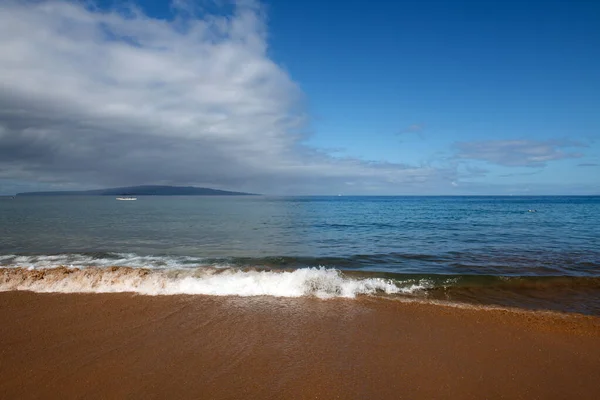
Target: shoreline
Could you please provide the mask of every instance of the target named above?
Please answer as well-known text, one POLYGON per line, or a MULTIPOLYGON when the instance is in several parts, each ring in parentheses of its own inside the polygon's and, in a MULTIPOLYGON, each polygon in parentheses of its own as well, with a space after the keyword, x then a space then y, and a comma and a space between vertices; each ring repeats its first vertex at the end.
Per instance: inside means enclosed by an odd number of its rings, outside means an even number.
POLYGON ((365 295, 409 301, 440 302, 459 307, 479 307, 572 313, 600 316, 600 277, 577 277, 573 276, 555 277, 503 277, 468 275, 460 276, 395 274, 322 268, 275 269, 251 267, 244 268, 203 266, 192 268, 144 268, 133 266, 43 266, 42 267, 0 266, 0 291, 22 290, 43 293, 136 293, 146 295, 270 296, 295 298, 310 296, 325 299, 340 297, 347 298, 357 298, 365 295))
POLYGON ((132 294, 46 294, 14 291, 0 293, 0 397, 5 398, 258 398, 262 399, 355 398, 425 399, 430 398, 592 399, 597 397, 597 375, 600 370, 600 318, 573 314, 468 308, 368 298, 345 299, 191 296, 144 296, 132 294))

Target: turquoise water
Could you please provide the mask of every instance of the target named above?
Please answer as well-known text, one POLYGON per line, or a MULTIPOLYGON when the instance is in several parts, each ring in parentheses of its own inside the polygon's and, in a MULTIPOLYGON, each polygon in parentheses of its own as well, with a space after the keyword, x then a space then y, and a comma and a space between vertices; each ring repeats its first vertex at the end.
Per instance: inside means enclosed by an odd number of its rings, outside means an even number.
POLYGON ((189 269, 204 267, 291 270, 312 267, 335 269, 351 275, 383 277, 387 279, 429 279, 428 297, 451 298, 473 302, 491 302, 484 294, 467 295, 455 288, 467 287, 502 289, 491 303, 517 305, 536 302, 535 288, 543 288, 544 308, 574 310, 596 314, 600 285, 600 197, 251 197, 141 197, 136 201, 122 202, 110 197, 33 197, 1 198, 0 203, 0 266, 51 267, 61 265, 80 267, 116 265, 160 269, 189 269), (521 299, 513 301, 517 291, 521 299))

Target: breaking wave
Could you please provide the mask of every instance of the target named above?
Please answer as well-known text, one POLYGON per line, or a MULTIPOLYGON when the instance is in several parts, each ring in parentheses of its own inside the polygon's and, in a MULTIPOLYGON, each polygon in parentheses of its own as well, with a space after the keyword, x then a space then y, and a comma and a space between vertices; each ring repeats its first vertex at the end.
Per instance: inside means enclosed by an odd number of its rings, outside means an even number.
POLYGON ((191 270, 155 270, 114 266, 105 268, 94 267, 80 268, 57 267, 51 268, 30 268, 16 267, 0 269, 0 291, 23 290, 38 292, 81 293, 99 293, 132 292, 145 295, 161 295, 194 294, 222 296, 265 296, 288 297, 314 296, 321 298, 331 298, 338 297, 353 298, 359 295, 382 294, 410 294, 425 290, 428 286, 428 282, 412 280, 403 283, 381 278, 360 278, 348 277, 338 270, 321 268, 304 268, 291 271, 272 271, 206 268, 198 268, 191 270))
POLYGON ((521 276, 462 274, 419 274, 370 270, 347 267, 337 259, 315 259, 266 258, 262 259, 208 258, 167 255, 155 256, 130 253, 92 252, 36 255, 0 255, 0 291, 24 290, 38 292, 77 293, 108 293, 127 292, 145 295, 172 295, 259 296, 294 297, 310 296, 321 298, 351 298, 367 295, 401 298, 427 302, 436 301, 484 306, 494 306, 581 313, 600 316, 600 276, 521 276))

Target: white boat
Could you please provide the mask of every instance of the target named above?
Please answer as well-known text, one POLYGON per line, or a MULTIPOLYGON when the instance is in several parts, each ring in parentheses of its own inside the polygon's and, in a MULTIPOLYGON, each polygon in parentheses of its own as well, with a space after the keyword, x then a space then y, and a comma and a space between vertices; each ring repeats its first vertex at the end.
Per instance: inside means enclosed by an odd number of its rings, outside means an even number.
POLYGON ((135 197, 117 197, 116 200, 125 201, 133 201, 138 199, 135 197))

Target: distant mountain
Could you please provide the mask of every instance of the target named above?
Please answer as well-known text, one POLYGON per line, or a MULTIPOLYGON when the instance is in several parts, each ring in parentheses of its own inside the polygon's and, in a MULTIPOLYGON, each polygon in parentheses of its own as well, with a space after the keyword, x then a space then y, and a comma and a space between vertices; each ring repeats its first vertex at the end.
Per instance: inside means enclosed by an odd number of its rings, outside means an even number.
POLYGON ((212 189, 208 188, 168 186, 144 185, 146 186, 136 186, 93 190, 81 191, 60 191, 30 192, 18 193, 17 196, 180 196, 184 195, 189 196, 227 196, 256 195, 250 193, 236 192, 212 189))

